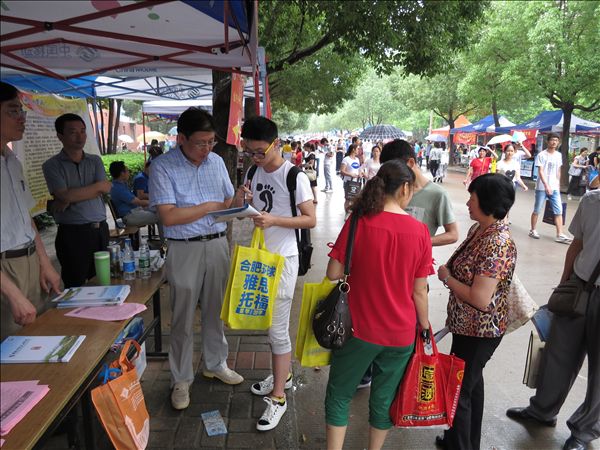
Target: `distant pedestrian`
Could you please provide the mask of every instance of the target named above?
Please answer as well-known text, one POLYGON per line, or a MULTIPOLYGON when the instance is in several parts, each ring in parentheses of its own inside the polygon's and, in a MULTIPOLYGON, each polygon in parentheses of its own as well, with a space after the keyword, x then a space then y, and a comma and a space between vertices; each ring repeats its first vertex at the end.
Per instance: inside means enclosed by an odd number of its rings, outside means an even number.
POLYGON ((585 185, 581 185, 582 176, 588 165, 587 148, 582 148, 578 156, 575 157, 569 169, 570 180, 567 192, 568 200, 571 200, 573 195, 576 196, 582 196, 586 191, 585 185))
POLYGON ((508 177, 513 183, 515 188, 520 185, 524 191, 528 190, 527 185, 522 181, 520 172, 520 163, 514 158, 515 152, 514 144, 510 143, 505 146, 504 151, 504 158, 497 163, 497 172, 508 177))
POLYGON ((381 149, 377 144, 371 149, 371 157, 366 161, 362 167, 364 177, 368 180, 372 179, 377 173, 381 165, 380 158, 381 153, 381 149))
POLYGON ((345 153, 343 140, 339 138, 336 147, 336 174, 338 175, 340 174, 341 164, 345 153))
POLYGON ((335 153, 333 148, 329 144, 328 140, 324 137, 321 141, 321 145, 323 149, 324 153, 324 167, 325 187, 322 192, 332 192, 333 190, 332 176, 334 161, 335 153))
POLYGON ((492 160, 490 156, 489 158, 487 155, 489 148, 482 146, 478 147, 478 157, 474 159, 470 162, 468 171, 464 181, 463 182, 468 188, 469 184, 473 181, 478 177, 485 174, 489 173, 490 168, 492 160))
POLYGON ((434 182, 439 181, 438 176, 438 171, 440 164, 442 154, 440 144, 436 142, 430 153, 429 158, 429 166, 432 177, 434 182))
MULTIPOLYGON (((584 316, 572 317, 554 315, 539 370, 535 395, 530 398, 529 406, 512 408, 506 411, 507 416, 517 421, 532 422, 551 427, 556 425, 556 418, 567 397, 575 379, 577 378, 586 355, 588 360, 587 389, 583 402, 566 422, 571 434, 563 446, 563 450, 586 450, 590 442, 600 437, 600 277, 592 280, 594 284, 584 316)), ((600 261, 600 191, 593 191, 583 196, 569 228, 574 238, 567 251, 561 281, 578 280, 582 284, 589 280, 595 267, 600 261)))
POLYGON ((558 149, 560 143, 560 139, 558 135, 554 133, 550 133, 547 137, 547 148, 541 152, 536 156, 535 165, 538 169, 538 177, 536 185, 534 210, 531 215, 531 228, 529 232, 529 236, 538 240, 540 236, 536 229, 538 217, 545 205, 546 200, 550 201, 554 218, 556 230, 556 236, 555 241, 559 243, 570 244, 571 239, 563 233, 562 202, 560 192, 560 184, 562 160, 562 155, 558 149))

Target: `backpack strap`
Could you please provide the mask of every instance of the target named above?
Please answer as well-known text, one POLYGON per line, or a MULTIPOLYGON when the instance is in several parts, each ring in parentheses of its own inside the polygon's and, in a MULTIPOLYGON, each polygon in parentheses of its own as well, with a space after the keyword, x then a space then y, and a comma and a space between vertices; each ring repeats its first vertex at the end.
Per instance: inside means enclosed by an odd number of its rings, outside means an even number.
POLYGON ((247 181, 251 182, 254 175, 255 175, 257 168, 257 166, 256 165, 252 165, 249 169, 246 176, 247 180, 247 181))
MULTIPOLYGON (((298 167, 294 165, 290 169, 287 175, 286 180, 286 184, 289 192, 291 212, 293 217, 297 217, 297 210, 295 193, 297 185, 297 176, 301 171, 298 167)), ((300 233, 299 229, 295 228, 294 230, 295 232, 297 244, 299 247, 300 243, 300 233)))

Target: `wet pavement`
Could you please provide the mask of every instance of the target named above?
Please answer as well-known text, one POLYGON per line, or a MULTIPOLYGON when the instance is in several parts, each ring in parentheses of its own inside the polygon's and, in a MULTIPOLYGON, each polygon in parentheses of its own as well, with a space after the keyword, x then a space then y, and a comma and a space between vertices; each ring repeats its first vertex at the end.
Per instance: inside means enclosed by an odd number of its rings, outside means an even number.
MULTIPOLYGON (((171 409, 169 398, 169 368, 166 360, 150 360, 142 381, 147 406, 151 416, 150 449, 218 448, 289 449, 325 449, 324 398, 329 368, 316 369, 300 367, 297 361, 293 361, 294 387, 288 391, 288 409, 277 429, 267 432, 256 432, 255 424, 265 408, 262 398, 251 394, 248 387, 271 373, 266 332, 229 331, 226 335, 230 345, 229 364, 247 379, 241 385, 233 387, 202 378, 200 367, 201 353, 199 333, 196 333, 194 361, 198 371, 191 392, 191 406, 183 412, 171 409), (226 436, 209 437, 204 430, 200 413, 219 409, 229 430, 226 436)), ((528 324, 504 338, 485 370, 486 396, 481 449, 559 449, 570 434, 565 421, 584 398, 588 367, 585 363, 559 415, 557 428, 525 426, 507 418, 504 411, 511 406, 525 406, 534 391, 521 384, 529 335, 534 326, 528 324)), ((553 242, 554 227, 539 222, 540 241, 528 238, 529 218, 533 203, 533 192, 520 191, 510 216, 512 233, 518 249, 517 274, 538 305, 543 305, 560 277, 567 246, 553 242)), ((334 193, 319 193, 317 211, 318 223, 312 234, 314 248, 313 266, 307 275, 298 279, 292 312, 291 325, 292 342, 295 342, 303 282, 318 282, 323 278, 327 262, 328 242, 334 241, 344 221, 342 184, 340 177, 334 177, 334 193)), ((464 238, 471 224, 465 203, 468 195, 461 182, 464 174, 451 170, 443 185, 452 199, 460 233, 459 242, 450 246, 434 248, 434 258, 442 264, 464 238)), ((350 421, 345 445, 345 449, 362 449, 367 447, 369 388, 358 391, 352 404, 350 421)), ((395 429, 390 431, 384 449, 433 449, 438 430, 419 430, 395 429)), ((430 280, 430 319, 435 331, 443 326, 448 292, 436 278, 430 280)), ((248 221, 234 223, 234 242, 249 243, 251 228, 248 221)), ((162 297, 163 327, 168 349, 169 319, 168 285, 164 285, 162 297)), ((64 438, 54 438, 43 448, 52 449, 67 448, 64 438)), ((98 448, 111 448, 98 424, 98 448)), ((577 200, 568 201, 567 220, 569 224, 577 206, 577 200)), ((451 339, 447 336, 440 344, 440 351, 448 351, 451 339)), ((51 230, 44 233, 45 240, 53 250, 51 230)), ((373 268, 373 275, 390 268, 373 268)), ((600 449, 600 442, 596 441, 589 449, 600 449)), ((199 323, 199 312, 196 318, 196 328, 199 323)), ((319 178, 320 189, 324 179, 319 178)))

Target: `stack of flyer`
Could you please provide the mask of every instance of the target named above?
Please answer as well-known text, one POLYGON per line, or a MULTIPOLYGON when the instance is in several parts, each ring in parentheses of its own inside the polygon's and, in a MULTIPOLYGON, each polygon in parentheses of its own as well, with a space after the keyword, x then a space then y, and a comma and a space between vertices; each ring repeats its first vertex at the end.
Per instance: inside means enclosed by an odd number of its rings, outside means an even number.
POLYGON ((86 335, 75 336, 10 336, 5 339, 0 346, 0 363, 4 364, 15 363, 29 363, 68 362, 85 339, 86 335))
POLYGON ((123 303, 129 294, 131 289, 130 285, 113 285, 109 286, 88 286, 65 289, 62 294, 51 301, 59 308, 67 308, 88 306, 110 306, 119 305, 123 303))
POLYGON ((49 391, 49 385, 39 385, 39 380, 33 381, 23 381, 1 382, 0 385, 0 435, 4 436, 9 433, 14 426, 18 424, 49 391))

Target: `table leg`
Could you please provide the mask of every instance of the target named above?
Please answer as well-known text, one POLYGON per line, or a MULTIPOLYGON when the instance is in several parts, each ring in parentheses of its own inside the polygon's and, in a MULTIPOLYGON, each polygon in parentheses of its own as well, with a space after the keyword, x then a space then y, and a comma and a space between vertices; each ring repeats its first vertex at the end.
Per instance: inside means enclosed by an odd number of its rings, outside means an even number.
POLYGON ((162 352, 162 331, 161 312, 161 308, 160 287, 153 295, 153 314, 156 321, 156 324, 154 328, 154 342, 155 346, 154 351, 158 353, 162 352))
POLYGON ((91 395, 91 391, 88 389, 83 396, 81 400, 82 410, 82 415, 84 435, 85 448, 88 450, 96 450, 96 440, 94 434, 94 418, 92 406, 91 395))

